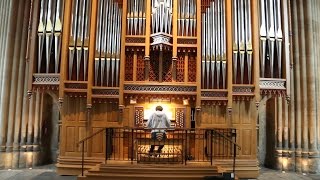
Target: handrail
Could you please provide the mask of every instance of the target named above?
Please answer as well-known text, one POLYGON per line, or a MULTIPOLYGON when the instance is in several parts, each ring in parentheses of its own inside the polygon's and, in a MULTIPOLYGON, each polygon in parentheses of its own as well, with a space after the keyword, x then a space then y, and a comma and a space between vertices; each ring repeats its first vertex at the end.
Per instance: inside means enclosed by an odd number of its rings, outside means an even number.
POLYGON ((211 129, 216 132, 214 133, 216 133, 223 137, 234 145, 237 146, 238 150, 241 150, 241 146, 239 145, 231 139, 227 137, 223 134, 219 132, 214 129, 211 129))
POLYGON ((78 142, 77 144, 79 144, 86 141, 96 135, 100 133, 101 132, 107 130, 104 128, 102 129, 101 129, 98 131, 83 139, 78 142))
POLYGON ((87 137, 79 141, 77 144, 78 145, 82 143, 82 154, 81 169, 81 173, 82 171, 81 175, 83 176, 84 168, 84 142, 88 140, 89 139, 90 139, 96 135, 106 130, 106 128, 103 128, 87 137))
MULTIPOLYGON (((233 131, 231 132, 234 136, 235 133, 235 141, 236 139, 236 129, 230 128, 218 128, 214 129, 204 128, 155 128, 159 130, 163 129, 169 131, 186 131, 186 135, 188 130, 192 131, 201 130, 210 130, 215 133, 222 137, 226 140, 233 144, 234 148, 233 161, 233 173, 235 173, 235 166, 236 150, 236 146, 238 150, 241 150, 241 146, 231 139, 222 133, 217 130, 218 129, 224 130, 225 129, 230 129, 233 131)), ((84 142, 85 142, 98 134, 99 134, 102 132, 107 131, 107 129, 118 129, 131 130, 133 134, 134 129, 135 130, 151 130, 153 129, 145 128, 139 128, 121 127, 105 127, 94 133, 87 137, 86 137, 78 142, 77 145, 81 144, 82 142, 82 165, 81 169, 82 171, 82 175, 83 177, 84 167, 84 142)), ((212 162, 212 157, 211 160, 212 162)), ((212 142, 211 145, 212 146, 212 142)), ((212 147, 211 148, 212 151, 212 147)))

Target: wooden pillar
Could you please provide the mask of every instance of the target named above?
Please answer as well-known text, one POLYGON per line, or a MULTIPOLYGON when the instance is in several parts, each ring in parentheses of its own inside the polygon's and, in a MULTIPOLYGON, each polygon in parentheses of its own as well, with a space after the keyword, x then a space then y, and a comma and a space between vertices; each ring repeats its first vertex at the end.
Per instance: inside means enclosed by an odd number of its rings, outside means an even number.
MULTIPOLYGON (((72 0, 65 0, 64 9, 63 31, 62 38, 61 55, 60 74, 59 95, 59 100, 60 106, 62 105, 64 97, 64 87, 65 89, 64 83, 67 78, 66 79, 67 74, 68 54, 68 48, 69 44, 71 19, 72 5, 72 0)), ((66 138, 61 138, 60 149, 60 156, 66 155, 65 154, 66 138)), ((61 137, 66 137, 66 130, 62 125, 60 138, 61 137)), ((65 119, 63 107, 61 111, 62 123, 65 123, 65 119)))
POLYGON ((172 23, 173 31, 172 29, 173 41, 172 58, 172 81, 175 82, 176 82, 177 66, 177 26, 178 16, 177 18, 178 11, 177 13, 178 7, 178 0, 173 0, 173 16, 172 23))
MULTIPOLYGON (((94 81, 94 77, 93 73, 95 53, 96 32, 96 28, 97 14, 98 1, 92 1, 91 7, 91 11, 90 30, 89 49, 89 54, 88 61, 89 59, 88 72, 88 80, 87 99, 86 105, 87 109, 87 116, 86 121, 87 119, 87 125, 86 129, 87 133, 87 136, 89 136, 93 133, 92 126, 92 118, 91 114, 92 106, 92 88, 94 81)), ((91 156, 92 148, 92 138, 88 140, 87 152, 87 156, 91 156)))
POLYGON ((59 102, 61 103, 63 102, 64 94, 64 87, 65 89, 64 83, 67 78, 66 79, 67 74, 68 58, 68 48, 69 44, 71 20, 72 6, 72 0, 65 0, 64 9, 64 11, 63 16, 64 14, 63 26, 61 52, 60 74, 59 94, 59 102))
POLYGON ((197 5, 196 9, 197 13, 197 35, 197 47, 196 66, 196 81, 197 88, 196 107, 196 127, 199 127, 201 120, 201 1, 197 1, 197 5))
POLYGON ((233 58, 232 45, 232 36, 233 38, 232 31, 232 16, 233 18, 232 11, 232 2, 231 0, 227 0, 225 1, 226 5, 226 47, 227 54, 226 52, 227 64, 227 73, 228 73, 227 77, 227 81, 228 99, 227 109, 229 121, 230 125, 232 121, 232 114, 233 100, 232 89, 233 84, 232 80, 233 76, 233 61, 232 56, 233 58))
POLYGON ((261 99, 260 94, 260 84, 259 86, 260 78, 260 60, 259 49, 260 45, 259 44, 260 38, 259 31, 260 33, 259 27, 260 29, 259 20, 259 10, 258 12, 259 7, 259 3, 255 0, 251 0, 251 11, 252 17, 251 15, 252 27, 252 33, 253 59, 253 69, 254 67, 253 74, 253 82, 255 86, 255 90, 254 91, 256 104, 257 108, 261 99))
POLYGON ((150 63, 150 36, 151 28, 150 30, 151 14, 151 0, 146 0, 146 25, 145 44, 145 58, 144 56, 145 64, 145 81, 149 81, 149 77, 150 63))

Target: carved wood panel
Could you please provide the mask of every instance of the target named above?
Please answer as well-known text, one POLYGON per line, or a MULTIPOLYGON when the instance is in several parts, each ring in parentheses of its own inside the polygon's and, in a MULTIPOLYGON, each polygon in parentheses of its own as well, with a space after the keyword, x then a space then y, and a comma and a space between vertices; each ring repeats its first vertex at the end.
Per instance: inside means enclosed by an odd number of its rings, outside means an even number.
POLYGON ((188 81, 191 82, 196 82, 197 69, 196 62, 196 55, 195 53, 191 53, 189 54, 188 69, 188 81))
POLYGON ((145 75, 145 71, 144 54, 142 53, 138 53, 137 60, 137 69, 136 80, 139 81, 144 81, 145 75))
POLYGON ((131 52, 127 52, 126 55, 125 71, 125 81, 133 81, 133 53, 131 52))
POLYGON ((185 72, 184 63, 184 56, 183 54, 179 54, 177 60, 176 64, 177 68, 176 81, 179 82, 183 82, 184 80, 184 70, 185 72))
POLYGON ((135 127, 144 127, 144 108, 142 107, 136 107, 134 108, 135 120, 135 127))

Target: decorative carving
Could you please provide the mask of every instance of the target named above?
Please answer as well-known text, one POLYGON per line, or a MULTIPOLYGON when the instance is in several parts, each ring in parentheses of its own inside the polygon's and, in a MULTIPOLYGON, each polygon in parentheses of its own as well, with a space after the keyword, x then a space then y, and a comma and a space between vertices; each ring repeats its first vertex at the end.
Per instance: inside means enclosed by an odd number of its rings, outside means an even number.
POLYGON ((208 105, 219 106, 226 106, 228 102, 228 100, 226 99, 224 100, 202 100, 201 103, 202 106, 208 105))
POLYGON ((133 53, 127 53, 126 56, 125 71, 125 81, 133 81, 133 53))
POLYGON ((70 89, 87 89, 87 84, 85 83, 66 83, 65 86, 65 88, 70 89))
POLYGON ((33 77, 33 85, 59 85, 60 81, 60 75, 58 74, 34 74, 33 77))
POLYGON ((148 59, 150 60, 150 58, 153 60, 151 61, 148 61, 150 65, 149 68, 149 81, 158 81, 159 79, 159 64, 158 60, 159 56, 159 52, 152 52, 151 55, 152 56, 148 59))
POLYGON ((125 85, 124 88, 125 91, 128 92, 132 91, 137 92, 137 91, 142 92, 175 92, 173 93, 182 92, 188 92, 188 93, 192 92, 196 93, 197 86, 170 86, 152 85, 125 85))
POLYGON ((274 95, 286 96, 286 80, 284 79, 276 79, 264 78, 260 78, 260 83, 259 81, 260 89, 260 93, 262 94, 269 95, 267 94, 274 95))
POLYGON ((185 108, 176 108, 175 116, 176 122, 175 127, 178 128, 183 128, 184 126, 185 112, 185 108))
POLYGON ((164 83, 165 82, 171 82, 172 80, 172 63, 171 58, 172 60, 171 54, 167 53, 164 53, 163 69, 162 75, 164 83))
POLYGON ((232 114, 232 107, 227 107, 227 111, 229 118, 232 114))
POLYGON ((201 97, 226 97, 228 96, 228 92, 214 91, 202 91, 201 93, 201 97))
POLYGON ((254 87, 248 86, 236 86, 234 87, 233 88, 233 94, 239 95, 244 94, 242 95, 246 95, 250 94, 248 95, 253 95, 254 91, 254 87))
POLYGON ((258 100, 256 103, 255 101, 256 106, 256 110, 260 109, 259 108, 260 102, 258 100))
MULTIPOLYGON (((176 81, 179 82, 184 82, 184 69, 185 71, 184 64, 184 58, 183 54, 179 54, 178 58, 176 58, 176 70, 177 68, 176 75, 176 81)), ((173 60, 174 62, 174 59, 173 60)))
POLYGON ((135 126, 138 127, 144 127, 144 111, 143 107, 135 107, 135 126))
POLYGON ((196 77, 197 75, 196 76, 197 71, 196 68, 197 70, 196 59, 196 55, 191 53, 189 53, 188 68, 188 82, 196 82, 196 77))
POLYGON ((105 95, 118 96, 119 94, 119 90, 117 89, 93 89, 92 91, 94 95, 105 95))
POLYGON ((126 43, 145 43, 145 38, 135 37, 126 37, 126 43))
POLYGON ((261 78, 259 83, 260 87, 260 89, 275 89, 284 90, 286 89, 285 85, 286 81, 283 79, 269 79, 263 78, 263 79, 261 78))
POLYGON ((177 41, 178 44, 197 44, 197 39, 192 39, 178 38, 177 41))
POLYGON ((139 81, 144 81, 145 75, 145 61, 142 53, 140 53, 139 55, 138 53, 137 62, 137 69, 136 80, 139 81))

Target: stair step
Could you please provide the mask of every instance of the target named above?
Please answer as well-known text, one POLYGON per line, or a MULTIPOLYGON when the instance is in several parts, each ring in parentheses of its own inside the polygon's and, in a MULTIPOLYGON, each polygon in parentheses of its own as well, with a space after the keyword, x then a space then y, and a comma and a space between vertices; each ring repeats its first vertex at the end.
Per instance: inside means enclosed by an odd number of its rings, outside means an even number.
POLYGON ((90 173, 86 175, 88 177, 85 179, 103 179, 122 180, 145 180, 149 179, 156 180, 196 180, 202 180, 207 176, 215 176, 211 174, 195 175, 182 175, 162 174, 129 174, 105 173, 107 174, 102 173, 92 174, 94 173, 90 173))

